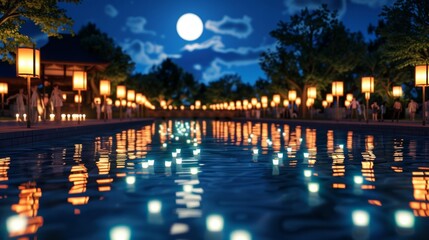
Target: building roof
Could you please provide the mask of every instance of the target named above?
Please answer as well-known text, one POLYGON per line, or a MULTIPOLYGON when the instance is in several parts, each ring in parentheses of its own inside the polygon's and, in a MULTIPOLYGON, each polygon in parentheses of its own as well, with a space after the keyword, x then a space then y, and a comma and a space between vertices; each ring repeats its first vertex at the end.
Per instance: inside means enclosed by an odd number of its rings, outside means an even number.
MULTIPOLYGON (((41 55, 41 62, 45 69, 45 74, 49 76, 49 68, 61 66, 63 69, 65 65, 67 68, 72 67, 83 68, 87 71, 104 71, 109 63, 100 59, 86 50, 84 48, 81 44, 80 40, 78 37, 67 34, 62 34, 60 38, 54 37, 50 37, 48 43, 40 49, 41 55)), ((71 70, 77 70, 76 68, 71 70)))

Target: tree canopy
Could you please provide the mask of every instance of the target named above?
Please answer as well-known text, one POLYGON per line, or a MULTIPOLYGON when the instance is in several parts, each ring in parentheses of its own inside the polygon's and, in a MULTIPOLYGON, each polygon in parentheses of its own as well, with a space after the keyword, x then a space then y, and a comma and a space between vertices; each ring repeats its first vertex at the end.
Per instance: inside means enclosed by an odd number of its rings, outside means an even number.
POLYGON ((21 45, 32 45, 33 41, 29 35, 23 33, 22 26, 27 23, 32 23, 39 27, 41 32, 46 34, 49 36, 59 36, 60 33, 65 32, 73 32, 72 30, 73 20, 66 15, 66 11, 58 6, 58 3, 62 2, 71 3, 80 3, 82 0, 58 0, 56 1, 48 0, 28 1, 18 0, 0 0, 0 54, 3 61, 13 62, 14 60, 10 53, 16 52, 17 47, 21 45))
POLYGON ((262 54, 260 64, 263 69, 271 79, 274 86, 279 89, 295 89, 300 93, 305 101, 306 97, 306 89, 310 86, 316 86, 318 91, 325 90, 332 81, 340 79, 348 72, 354 69, 360 61, 363 56, 365 49, 365 44, 361 33, 351 33, 337 18, 337 13, 329 10, 326 5, 322 5, 319 9, 312 11, 305 9, 299 14, 291 16, 289 22, 279 21, 277 29, 270 32, 271 36, 277 39, 277 45, 275 50, 268 50, 262 54))
POLYGON ((429 63, 429 1, 413 0, 398 0, 391 6, 384 6, 384 7, 380 16, 381 20, 377 30, 380 38, 384 41, 383 54, 384 60, 387 62, 392 62, 396 68, 402 68, 416 65, 429 63))
POLYGON ((97 73, 97 79, 93 75, 89 77, 93 90, 97 92, 98 90, 96 80, 98 79, 105 78, 111 80, 112 86, 116 86, 119 83, 124 81, 132 74, 135 65, 130 56, 123 51, 121 47, 116 44, 113 39, 106 34, 102 32, 92 23, 88 23, 79 30, 78 35, 82 45, 87 50, 97 56, 102 60, 110 63, 104 72, 97 73))

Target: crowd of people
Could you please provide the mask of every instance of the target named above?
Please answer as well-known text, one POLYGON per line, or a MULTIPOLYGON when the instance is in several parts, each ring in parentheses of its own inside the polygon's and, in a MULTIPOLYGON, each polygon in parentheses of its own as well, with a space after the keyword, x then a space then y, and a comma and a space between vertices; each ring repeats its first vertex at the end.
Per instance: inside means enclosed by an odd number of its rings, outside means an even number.
MULTIPOLYGON (((372 102, 368 110, 368 114, 366 111, 366 106, 362 103, 353 98, 348 109, 351 112, 348 114, 349 118, 361 120, 367 120, 370 116, 373 121, 378 121, 382 122, 385 120, 387 111, 387 103, 384 101, 379 104, 377 101, 372 102)), ((394 122, 394 121, 398 122, 401 117, 403 111, 403 107, 401 102, 399 99, 395 99, 391 107, 391 121, 394 122)), ((412 99, 408 103, 406 108, 407 112, 406 115, 408 115, 409 119, 413 121, 415 120, 416 114, 419 109, 419 104, 412 99)), ((428 107, 426 108, 429 109, 429 101, 425 103, 428 107)))
POLYGON ((61 108, 63 105, 63 95, 58 85, 54 85, 51 93, 49 98, 44 98, 39 92, 38 85, 31 86, 31 90, 30 99, 27 94, 24 94, 24 89, 21 87, 17 93, 11 96, 6 99, 6 105, 10 104, 12 100, 15 100, 13 104, 14 111, 17 115, 19 121, 24 121, 27 116, 31 122, 36 122, 46 118, 47 112, 54 113, 56 121, 61 121, 61 108))
POLYGON ((31 122, 36 122, 42 119, 38 118, 46 118, 47 112, 54 113, 56 122, 61 120, 61 109, 63 105, 63 95, 58 85, 54 85, 51 93, 49 98, 43 98, 39 92, 38 87, 39 86, 35 85, 31 87, 31 91, 30 98, 28 98, 28 95, 24 94, 24 89, 21 87, 17 93, 11 96, 6 99, 6 105, 10 104, 12 100, 15 100, 13 105, 14 111, 17 115, 19 121, 24 121, 25 116, 28 116, 31 122))
MULTIPOLYGON (((17 121, 23 122, 27 120, 27 116, 32 123, 49 119, 51 114, 55 114, 54 120, 59 123, 62 119, 62 111, 65 101, 63 92, 58 85, 53 85, 52 89, 49 94, 45 95, 41 93, 38 85, 31 86, 29 99, 26 92, 24 92, 24 88, 20 88, 16 94, 9 96, 4 103, 9 106, 10 112, 12 116, 17 116, 17 121)), ((112 119, 112 104, 102 104, 101 98, 97 98, 92 105, 95 110, 97 119, 101 119, 102 112, 106 111, 106 119, 112 119)), ((127 108, 126 116, 130 118, 132 114, 127 108)))

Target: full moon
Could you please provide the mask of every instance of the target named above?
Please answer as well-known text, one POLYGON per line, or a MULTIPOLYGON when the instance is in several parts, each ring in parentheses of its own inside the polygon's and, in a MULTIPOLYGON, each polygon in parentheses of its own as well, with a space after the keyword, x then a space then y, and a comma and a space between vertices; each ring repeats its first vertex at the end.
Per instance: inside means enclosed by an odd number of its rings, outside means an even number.
POLYGON ((177 32, 181 38, 187 41, 193 41, 199 38, 203 32, 203 23, 200 17, 195 14, 191 13, 186 13, 179 18, 177 22, 176 27, 177 32))

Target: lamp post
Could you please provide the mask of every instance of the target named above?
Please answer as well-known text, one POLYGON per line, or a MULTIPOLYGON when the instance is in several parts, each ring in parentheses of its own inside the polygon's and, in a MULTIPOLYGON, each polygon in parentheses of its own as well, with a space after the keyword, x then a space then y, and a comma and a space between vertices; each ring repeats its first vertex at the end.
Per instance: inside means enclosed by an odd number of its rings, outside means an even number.
POLYGON ((285 108, 285 112, 284 113, 283 118, 287 118, 287 117, 289 114, 289 101, 288 99, 284 99, 283 102, 283 107, 285 108))
POLYGON ((335 96, 336 98, 336 119, 338 122, 339 118, 339 97, 342 96, 343 96, 344 88, 343 82, 341 81, 336 81, 332 82, 332 96, 335 96))
POLYGON ((107 118, 107 114, 106 112, 107 106, 106 99, 108 95, 109 97, 111 93, 111 89, 110 80, 100 80, 100 86, 99 84, 100 90, 100 95, 103 95, 104 97, 104 103, 103 101, 104 107, 104 119, 106 122, 107 118))
POLYGON ((331 105, 333 101, 333 97, 332 93, 328 93, 326 96, 326 100, 328 104, 329 107, 331 105))
MULTIPOLYGON (((127 108, 132 108, 132 103, 134 103, 135 99, 135 90, 133 90, 129 89, 128 91, 127 89, 127 101, 131 104, 127 104, 127 108)), ((130 112, 130 116, 127 117, 131 118, 132 114, 130 112)))
POLYGON ((291 111, 292 109, 291 115, 291 119, 294 112, 294 102, 296 101, 297 95, 297 94, 295 90, 289 90, 288 93, 288 99, 291 103, 291 111))
POLYGON ((0 90, 2 105, 2 109, 1 116, 5 115, 4 114, 4 95, 7 94, 8 94, 8 84, 6 83, 1 82, 0 85, 0 90))
POLYGON ((141 101, 142 105, 142 117, 145 117, 145 112, 146 106, 148 103, 148 101, 145 95, 142 95, 141 101))
POLYGON ((298 108, 299 108, 299 107, 301 104, 301 98, 299 97, 297 97, 295 101, 296 104, 298 108))
POLYGON ((314 98, 309 98, 311 97, 307 98, 306 105, 310 112, 310 118, 312 119, 313 116, 312 113, 311 109, 314 103, 314 98))
MULTIPOLYGON (((74 97, 74 102, 78 104, 78 107, 82 102, 82 96, 80 94, 76 94, 74 97)), ((78 123, 78 125, 80 120, 81 114, 80 116, 80 112, 78 109, 78 114, 76 116, 78 123)), ((73 119, 74 121, 74 118, 73 119)))
POLYGON ((279 118, 280 115, 278 111, 278 107, 281 101, 281 97, 280 94, 274 94, 273 97, 273 101, 275 104, 276 114, 276 118, 279 118))
POLYGON ((30 89, 31 87, 31 78, 40 77, 40 50, 36 49, 35 47, 31 48, 23 47, 19 47, 17 50, 16 60, 17 76, 22 77, 27 77, 27 115, 28 113, 27 122, 27 128, 31 128, 30 115, 30 109, 31 103, 30 105, 31 93, 30 89))
POLYGON ((268 106, 268 97, 266 96, 261 96, 261 103, 263 111, 262 117, 266 117, 266 109, 268 106))
POLYGON ((369 109, 368 110, 369 106, 370 93, 373 93, 374 91, 374 78, 370 76, 368 77, 362 77, 361 81, 361 85, 362 89, 361 90, 364 94, 365 92, 366 106, 366 116, 367 124, 369 121, 369 115, 368 117, 369 109))
POLYGON ((322 102, 322 106, 326 109, 328 105, 328 104, 327 100, 323 100, 322 102))
POLYGON ((255 109, 258 102, 257 98, 251 98, 251 101, 250 102, 252 106, 252 113, 251 115, 254 117, 256 116, 256 111, 253 110, 254 109, 255 109))
POLYGON ((315 98, 316 100, 317 95, 317 91, 316 87, 308 87, 307 90, 307 99, 308 97, 306 104, 308 107, 310 112, 310 116, 312 120, 312 108, 311 108, 314 103, 315 98), (308 99, 311 99, 309 102, 308 99))
POLYGON ((142 105, 142 101, 143 95, 142 93, 136 93, 135 98, 135 99, 137 106, 137 117, 140 117, 140 105, 142 105))
POLYGON ((84 71, 74 71, 73 74, 73 90, 77 90, 78 92, 78 96, 77 94, 79 101, 77 102, 78 106, 78 125, 80 122, 80 108, 82 100, 81 95, 81 91, 86 91, 87 89, 87 73, 84 71))
MULTIPOLYGON (((122 103, 122 98, 123 100, 126 96, 126 86, 124 85, 117 85, 116 94, 117 92, 117 99, 119 99, 120 103, 122 103)), ((119 109, 120 116, 120 120, 122 120, 122 104, 120 104, 119 105, 120 111, 119 109)))
POLYGON ((422 99, 423 107, 423 111, 422 115, 423 121, 422 119, 422 124, 425 125, 426 121, 426 102, 425 91, 425 87, 429 85, 428 72, 428 64, 424 64, 426 65, 419 65, 415 67, 415 85, 417 86, 421 86, 422 88, 422 93, 423 101, 422 99))

